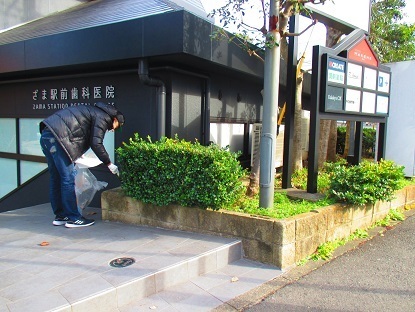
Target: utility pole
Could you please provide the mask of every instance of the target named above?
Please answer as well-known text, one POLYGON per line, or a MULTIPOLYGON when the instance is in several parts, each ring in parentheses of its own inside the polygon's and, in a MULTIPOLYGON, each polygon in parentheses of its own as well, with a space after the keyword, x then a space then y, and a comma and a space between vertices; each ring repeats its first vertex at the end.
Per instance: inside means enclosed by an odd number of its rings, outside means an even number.
POLYGON ((267 208, 273 207, 275 178, 275 158, 278 109, 279 81, 280 63, 280 48, 279 19, 279 0, 270 0, 270 7, 269 25, 266 42, 264 77, 264 90, 263 107, 262 130, 260 145, 260 207, 267 208))

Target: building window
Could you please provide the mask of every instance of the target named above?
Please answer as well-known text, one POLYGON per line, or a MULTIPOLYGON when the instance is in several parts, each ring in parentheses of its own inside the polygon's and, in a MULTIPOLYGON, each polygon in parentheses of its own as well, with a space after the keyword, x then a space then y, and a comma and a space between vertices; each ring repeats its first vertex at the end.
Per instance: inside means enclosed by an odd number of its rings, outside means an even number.
POLYGON ((0 198, 4 196, 8 193, 15 189, 18 185, 17 184, 17 160, 0 158, 0 173, 1 171, 3 177, 7 177, 8 178, 1 179, 0 186, 0 198))
MULTIPOLYGON (((22 184, 26 182, 47 168, 47 164, 43 162, 37 162, 36 156, 34 161, 26 160, 27 156, 22 157, 18 155, 39 156, 45 157, 40 146, 40 141, 39 124, 44 119, 26 118, 17 119, 11 118, 0 118, 0 140, 3 144, 0 144, 0 153, 4 153, 0 159, 0 171, 7 179, 0 179, 0 198, 6 195, 22 184), (16 130, 18 125, 18 136, 16 130)), ((115 151, 115 139, 114 132, 107 132, 104 139, 104 145, 112 161, 114 161, 115 151)), ((85 153, 89 156, 96 157, 91 149, 85 153)))
POLYGON ((22 184, 24 183, 39 173, 43 170, 47 168, 47 164, 28 161, 20 161, 20 183, 22 184))
POLYGON ((0 145, 0 152, 12 153, 16 153, 16 119, 12 118, 0 118, 0 142, 2 142, 0 145))
POLYGON ((44 119, 29 119, 23 118, 19 120, 19 144, 20 154, 39 156, 44 156, 40 146, 40 142, 39 123, 44 119))

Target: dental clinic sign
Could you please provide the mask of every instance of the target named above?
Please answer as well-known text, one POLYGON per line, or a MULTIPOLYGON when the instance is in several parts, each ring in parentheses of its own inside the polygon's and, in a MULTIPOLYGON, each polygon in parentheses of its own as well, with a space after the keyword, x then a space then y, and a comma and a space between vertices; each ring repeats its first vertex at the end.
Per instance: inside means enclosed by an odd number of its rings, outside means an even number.
POLYGON ((33 90, 31 95, 32 99, 32 110, 59 110, 70 106, 85 105, 90 105, 95 103, 101 101, 114 105, 115 93, 115 87, 112 85, 102 85, 86 86, 64 86, 47 88, 43 87, 37 88, 33 90))
POLYGON ((331 55, 326 53, 322 55, 322 94, 320 108, 320 112, 362 115, 375 116, 387 116, 389 111, 389 99, 391 75, 389 71, 361 62, 357 62, 337 56, 331 55))

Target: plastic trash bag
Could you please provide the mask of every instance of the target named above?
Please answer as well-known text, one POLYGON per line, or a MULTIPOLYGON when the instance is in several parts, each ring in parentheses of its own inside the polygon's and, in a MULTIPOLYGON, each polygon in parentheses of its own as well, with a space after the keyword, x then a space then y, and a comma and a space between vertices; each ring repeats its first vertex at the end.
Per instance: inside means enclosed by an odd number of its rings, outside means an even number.
POLYGON ((75 178, 75 191, 77 200, 78 210, 82 215, 82 210, 90 204, 95 195, 97 191, 101 190, 109 184, 107 182, 99 181, 96 178, 90 171, 87 167, 77 164, 75 166, 76 173, 75 178))

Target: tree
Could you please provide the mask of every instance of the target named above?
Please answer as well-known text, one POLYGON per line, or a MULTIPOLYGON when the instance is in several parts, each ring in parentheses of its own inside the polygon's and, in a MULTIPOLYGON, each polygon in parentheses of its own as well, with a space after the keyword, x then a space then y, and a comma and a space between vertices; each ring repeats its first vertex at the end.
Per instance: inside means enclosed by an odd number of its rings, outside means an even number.
POLYGON ((411 25, 401 22, 404 16, 402 12, 405 8, 406 4, 406 0, 371 0, 372 6, 370 26, 370 33, 369 40, 381 63, 395 62, 415 59, 415 23, 411 25))
MULTIPOLYGON (((337 120, 320 120, 320 134, 319 141, 320 143, 319 148, 318 167, 322 169, 324 162, 329 161, 334 162, 336 159, 336 152, 337 130, 337 120)), ((343 33, 340 31, 330 27, 326 27, 327 31, 326 40, 326 47, 332 47, 338 43, 343 33)))
MULTIPOLYGON (((269 4, 264 0, 251 1, 247 0, 228 0, 224 6, 211 12, 210 16, 219 16, 223 27, 227 28, 232 25, 236 30, 235 34, 230 35, 222 29, 218 29, 214 34, 214 37, 225 37, 245 50, 251 55, 259 58, 263 61, 262 54, 263 49, 269 48, 269 42, 274 42, 265 37, 268 33, 267 23, 269 15, 269 4), (262 17, 262 25, 250 25, 245 21, 246 13, 257 9, 262 17)), ((320 4, 327 0, 279 0, 278 32, 282 40, 276 43, 281 47, 281 54, 282 58, 287 59, 287 37, 301 35, 288 33, 287 28, 289 20, 292 15, 306 10, 304 4, 309 3, 320 4)), ((255 162, 251 171, 250 182, 248 189, 249 194, 255 193, 254 189, 258 184, 259 163, 255 162)), ((301 99, 302 87, 302 75, 301 71, 297 71, 296 108, 301 107, 301 99)), ((297 158, 293 162, 298 168, 298 164, 302 162, 301 141, 297 137, 293 154, 297 158)), ((297 125, 293 125, 298 128, 298 120, 301 120, 301 109, 295 109, 295 115, 294 120, 297 120, 297 125)), ((309 27, 302 32, 303 33, 317 21, 313 21, 309 27)))

